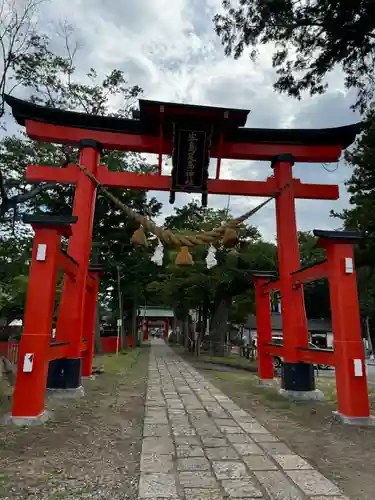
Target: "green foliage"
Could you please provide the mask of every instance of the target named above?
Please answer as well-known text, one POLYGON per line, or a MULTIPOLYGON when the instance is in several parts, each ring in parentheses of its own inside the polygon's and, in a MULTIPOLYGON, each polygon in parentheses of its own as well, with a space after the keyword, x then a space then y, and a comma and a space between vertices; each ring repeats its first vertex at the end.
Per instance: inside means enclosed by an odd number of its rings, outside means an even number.
POLYGON ((22 319, 28 281, 28 268, 30 260, 31 237, 25 238, 20 237, 6 238, 3 236, 0 237, 0 309, 2 318, 5 319, 7 324, 11 323, 15 319, 22 319))
MULTIPOLYGON (((177 251, 168 251, 168 262, 163 273, 159 277, 159 281, 150 283, 147 290, 159 297, 160 302, 173 307, 178 318, 183 320, 191 309, 206 311, 212 317, 223 302, 231 302, 234 297, 234 305, 231 320, 241 322, 254 308, 254 295, 250 278, 250 270, 275 270, 276 262, 276 256, 275 245, 261 241, 258 230, 254 227, 243 224, 240 229, 240 243, 236 250, 225 249, 220 243, 216 245, 216 252, 217 266, 208 270, 205 260, 207 254, 208 246, 201 246, 191 249, 194 262, 194 266, 179 267, 174 264, 177 251)), ((220 226, 221 222, 229 217, 226 210, 216 210, 199 206, 195 201, 183 207, 175 209, 175 214, 166 219, 166 225, 169 229, 182 230, 193 232, 204 231, 220 226)))
POLYGON ((335 67, 339 67, 344 71, 346 88, 357 90, 358 98, 355 106, 363 110, 373 97, 374 87, 374 74, 373 61, 375 54, 375 3, 371 0, 360 0, 356 2, 333 2, 329 0, 313 0, 308 2, 301 0, 240 0, 239 3, 231 0, 222 0, 224 13, 215 15, 214 20, 215 30, 225 48, 225 53, 236 58, 241 56, 246 47, 250 47, 250 56, 254 61, 258 53, 257 48, 262 45, 274 46, 272 63, 279 76, 273 88, 299 99, 304 91, 309 91, 311 95, 324 93, 327 88, 326 77, 335 67))
MULTIPOLYGON (((75 187, 44 182, 32 187, 25 181, 25 171, 28 164, 48 165, 62 168, 79 160, 79 149, 59 145, 38 143, 30 140, 23 134, 15 136, 6 136, 0 143, 0 232, 3 236, 4 250, 10 245, 25 267, 24 272, 28 275, 27 263, 30 256, 30 230, 18 222, 20 214, 28 212, 62 214, 72 214, 75 187), (20 242, 29 244, 27 250, 23 251, 20 242)), ((74 61, 75 51, 69 49, 70 31, 67 35, 67 56, 57 55, 50 51, 47 37, 38 37, 39 48, 31 54, 25 52, 14 71, 14 79, 27 87, 32 100, 39 104, 95 114, 127 117, 141 93, 139 86, 129 86, 122 71, 115 69, 102 78, 92 68, 88 71, 86 83, 77 82, 74 61), (117 108, 112 107, 115 98, 117 108)), ((149 260, 152 247, 148 250, 135 248, 130 243, 131 235, 137 226, 116 207, 99 195, 96 204, 93 237, 94 241, 104 244, 99 250, 99 257, 106 265, 106 272, 101 282, 101 296, 105 305, 118 310, 117 264, 122 275, 121 286, 124 309, 120 314, 130 317, 139 301, 145 300, 145 283, 160 271, 149 260), (110 285, 114 289, 109 295, 106 290, 110 285)), ((151 173, 155 171, 155 166, 149 164, 141 155, 116 151, 103 154, 100 161, 114 171, 129 171, 151 173)), ((154 217, 159 214, 161 206, 155 198, 147 198, 146 192, 116 189, 112 192, 123 202, 138 212, 154 217)), ((25 297, 25 282, 13 279, 11 273, 2 280, 1 313, 6 315, 11 303, 17 311, 21 311, 25 297)))
POLYGON ((363 232, 364 238, 356 250, 356 260, 360 310, 362 315, 375 319, 375 279, 374 275, 375 265, 375 176, 374 168, 375 152, 375 113, 373 109, 367 112, 363 134, 358 138, 352 149, 346 153, 346 160, 353 169, 351 177, 346 184, 350 197, 351 208, 344 210, 340 215, 332 211, 332 215, 340 218, 345 229, 363 232))
MULTIPOLYGON (((309 319, 330 319, 330 303, 329 288, 327 279, 322 279, 313 282, 304 284, 304 293, 306 314, 309 319)), ((299 232, 298 237, 301 265, 301 267, 308 266, 319 263, 325 259, 325 250, 320 248, 316 248, 317 238, 313 236, 310 232, 299 232)))

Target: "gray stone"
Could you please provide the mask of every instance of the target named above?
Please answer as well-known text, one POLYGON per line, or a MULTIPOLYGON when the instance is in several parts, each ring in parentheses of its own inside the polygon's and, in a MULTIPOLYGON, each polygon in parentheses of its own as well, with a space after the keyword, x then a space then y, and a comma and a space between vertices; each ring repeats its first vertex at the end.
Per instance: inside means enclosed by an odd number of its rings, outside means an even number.
POLYGON ((227 435, 231 434, 235 434, 237 435, 242 433, 243 434, 244 434, 244 430, 241 427, 237 426, 219 426, 220 431, 224 434, 227 435))
POLYGON ((238 459, 238 455, 234 449, 228 446, 227 447, 207 448, 205 449, 207 457, 211 460, 219 460, 238 459))
POLYGON ((76 388, 62 389, 47 389, 46 392, 47 397, 58 399, 76 399, 84 397, 85 395, 84 386, 80 386, 76 388))
POLYGON ((10 414, 6 414, 4 417, 0 418, 0 423, 6 425, 13 425, 19 427, 26 427, 33 426, 42 425, 52 419, 52 413, 46 410, 39 415, 35 417, 15 417, 10 414))
POLYGON ((236 419, 240 417, 246 417, 250 416, 245 410, 241 409, 239 410, 234 410, 230 412, 233 417, 234 418, 236 419))
POLYGON ((168 414, 171 415, 186 415, 186 413, 185 409, 168 408, 168 414))
POLYGON ((219 489, 214 489, 210 488, 210 489, 185 488, 184 491, 185 499, 188 500, 225 500, 221 493, 219 489))
POLYGON ((220 426, 233 427, 238 427, 238 423, 233 419, 227 418, 214 418, 214 422, 220 427, 220 426))
POLYGON ((253 471, 258 470, 277 470, 277 467, 274 462, 273 462, 268 458, 264 455, 247 455, 249 456, 244 456, 243 459, 249 468, 249 469, 253 471))
POLYGON ((211 425, 203 426, 198 426, 196 429, 196 433, 200 435, 202 437, 219 438, 223 437, 223 434, 218 430, 214 424, 209 424, 211 425))
POLYGON ((343 415, 337 411, 332 412, 336 420, 346 425, 356 426, 369 427, 375 426, 375 418, 374 416, 364 417, 348 417, 343 415))
POLYGON ((223 447, 228 446, 228 443, 226 439, 221 437, 222 438, 218 437, 202 436, 202 440, 204 447, 208 447, 212 448, 217 447, 223 447))
POLYGON ((333 495, 335 496, 328 495, 330 496, 315 496, 314 495, 313 500, 349 500, 349 498, 345 496, 339 496, 333 495))
POLYGON ((284 443, 280 442, 272 442, 268 443, 267 442, 263 443, 260 443, 260 446, 265 450, 271 455, 290 455, 294 454, 291 451, 284 443))
POLYGON ((253 417, 249 415, 248 416, 238 417, 234 417, 234 418, 238 425, 241 425, 241 423, 254 423, 252 424, 258 423, 256 419, 253 417))
POLYGON ((161 437, 144 437, 142 445, 142 453, 149 453, 164 454, 168 455, 174 452, 174 447, 173 443, 171 439, 167 437, 159 438, 161 437))
POLYGON ((277 437, 270 433, 267 432, 263 434, 253 434, 251 437, 251 439, 257 443, 277 442, 279 442, 279 440, 277 437))
POLYGON ((251 443, 253 442, 251 438, 245 434, 244 433, 242 434, 227 434, 226 437, 231 443, 251 443))
POLYGON ((225 411, 227 410, 211 410, 213 411, 209 411, 209 416, 215 419, 219 419, 228 418, 229 416, 229 414, 225 411))
POLYGON ((261 434, 267 432, 267 430, 257 422, 240 422, 239 424, 243 430, 249 434, 261 434))
POLYGON ((143 436, 148 437, 160 437, 169 436, 170 434, 170 430, 169 425, 161 424, 145 424, 143 430, 143 436))
POLYGON ((166 405, 165 402, 147 401, 146 400, 145 407, 151 409, 151 408, 158 409, 156 408, 160 409, 165 408, 166 405))
POLYGON ((176 446, 181 446, 179 445, 186 446, 192 445, 195 446, 201 446, 201 443, 198 437, 196 436, 176 436, 175 439, 176 446))
POLYGON ((241 456, 254 455, 260 455, 264 453, 262 449, 254 443, 233 443, 233 446, 241 456))
POLYGON ((306 498, 298 490, 286 477, 282 472, 278 471, 253 471, 258 480, 266 490, 272 500, 303 500, 306 498))
POLYGON ((175 483, 174 476, 170 474, 165 474, 157 473, 147 474, 141 473, 140 481, 139 486, 139 499, 152 498, 177 498, 177 492, 175 483))
POLYGON ((307 495, 339 495, 342 493, 339 488, 317 471, 315 470, 295 470, 291 471, 286 471, 286 473, 302 490, 307 495))
POLYGON ((206 471, 192 472, 187 472, 183 471, 178 474, 179 481, 182 487, 187 488, 218 488, 218 484, 215 478, 211 473, 206 471))
POLYGON ((235 479, 249 476, 245 466, 242 462, 238 461, 215 461, 211 463, 217 479, 235 479))
POLYGON ((302 401, 309 400, 322 401, 325 399, 324 394, 322 391, 315 389, 317 390, 309 391, 297 391, 287 390, 280 388, 278 391, 280 395, 281 395, 290 399, 295 400, 304 400, 302 401))
POLYGON ((222 484, 227 495, 231 498, 261 498, 262 494, 261 492, 250 478, 243 478, 241 479, 222 480, 222 484))
POLYGON ((260 387, 274 387, 279 385, 277 384, 279 384, 277 379, 259 379, 258 377, 257 381, 257 385, 260 387))
POLYGON ((205 456, 204 455, 204 452, 202 447, 198 446, 185 446, 181 445, 183 446, 177 446, 176 449, 176 453, 178 458, 201 457, 205 456))
POLYGON ((192 471, 209 470, 209 463, 207 459, 203 457, 194 457, 190 458, 181 458, 177 460, 177 470, 182 471, 192 471))
POLYGON ((156 415, 150 416, 146 416, 144 420, 144 424, 151 425, 158 425, 163 424, 161 425, 166 425, 168 424, 168 420, 166 416, 161 414, 161 415, 154 416, 156 415))
POLYGON ((192 436, 196 435, 195 429, 194 428, 190 426, 178 425, 172 425, 172 431, 175 437, 176 436, 192 436))
POLYGON ((196 403, 186 403, 185 401, 185 406, 188 412, 195 412, 193 411, 199 410, 203 408, 202 404, 198 402, 196 403))
POLYGON ((276 454, 272 457, 278 462, 282 469, 287 470, 311 469, 313 468, 311 465, 299 456, 294 454, 282 455, 276 454))
POLYGON ((174 464, 173 463, 173 459, 172 455, 163 455, 152 453, 143 453, 141 457, 141 463, 140 468, 141 472, 148 473, 168 473, 172 472, 174 464))

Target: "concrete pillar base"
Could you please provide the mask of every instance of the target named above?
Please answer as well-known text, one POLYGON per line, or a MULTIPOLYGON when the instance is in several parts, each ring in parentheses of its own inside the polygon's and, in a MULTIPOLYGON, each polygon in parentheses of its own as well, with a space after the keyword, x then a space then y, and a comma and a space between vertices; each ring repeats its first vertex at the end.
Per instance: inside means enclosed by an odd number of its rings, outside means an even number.
POLYGON ((274 387, 278 385, 278 383, 277 379, 262 379, 258 378, 257 383, 258 386, 263 387, 274 387))
POLYGON ((62 389, 47 389, 47 396, 50 397, 57 399, 75 399, 79 398, 84 397, 85 394, 83 386, 81 386, 76 388, 62 389))
POLYGON ((282 388, 278 390, 279 394, 283 396, 293 400, 297 400, 308 401, 308 400, 323 401, 325 398, 323 392, 317 389, 309 391, 297 391, 282 389, 282 388))
POLYGON ((337 421, 346 425, 357 426, 370 427, 375 426, 375 418, 374 416, 364 417, 348 417, 343 415, 337 411, 333 411, 332 413, 337 421))
POLYGON ((51 413, 46 410, 39 415, 35 417, 26 417, 28 416, 20 417, 16 417, 8 414, 3 417, 3 425, 13 425, 19 427, 42 425, 48 421, 52 419, 51 413))

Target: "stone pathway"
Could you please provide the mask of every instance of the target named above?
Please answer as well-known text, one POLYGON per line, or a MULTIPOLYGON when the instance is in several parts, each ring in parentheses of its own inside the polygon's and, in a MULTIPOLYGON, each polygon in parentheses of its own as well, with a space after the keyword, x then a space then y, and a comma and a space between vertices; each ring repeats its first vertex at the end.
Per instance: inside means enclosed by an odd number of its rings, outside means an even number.
POLYGON ((190 365, 177 356, 162 340, 153 340, 149 368, 148 388, 144 426, 139 489, 139 499, 159 499, 212 500, 233 499, 294 500, 348 500, 337 487, 270 433, 259 422, 212 385, 190 365))

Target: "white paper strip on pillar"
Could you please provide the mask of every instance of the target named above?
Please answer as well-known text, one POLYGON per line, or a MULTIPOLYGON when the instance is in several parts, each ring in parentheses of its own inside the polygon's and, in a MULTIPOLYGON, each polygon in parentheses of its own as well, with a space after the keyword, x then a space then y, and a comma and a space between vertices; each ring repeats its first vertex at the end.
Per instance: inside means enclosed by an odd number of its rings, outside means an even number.
POLYGON ((353 265, 353 259, 349 257, 346 257, 345 260, 345 273, 348 274, 352 274, 354 270, 353 265))
POLYGON ((37 251, 36 260, 39 261, 44 261, 46 260, 46 256, 47 246, 46 244, 38 244, 37 251))
POLYGON ((151 257, 151 261, 155 263, 156 265, 161 266, 163 265, 164 248, 160 240, 156 248, 155 249, 153 256, 151 257))
POLYGON ((363 371, 362 360, 360 359, 354 359, 354 375, 357 377, 362 377, 363 375, 363 371))
POLYGON ((212 269, 211 268, 216 266, 217 265, 217 261, 215 256, 216 254, 216 250, 214 246, 212 245, 210 245, 206 258, 206 264, 208 269, 212 269))

